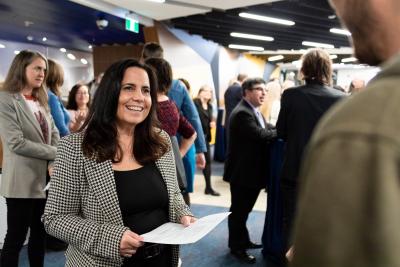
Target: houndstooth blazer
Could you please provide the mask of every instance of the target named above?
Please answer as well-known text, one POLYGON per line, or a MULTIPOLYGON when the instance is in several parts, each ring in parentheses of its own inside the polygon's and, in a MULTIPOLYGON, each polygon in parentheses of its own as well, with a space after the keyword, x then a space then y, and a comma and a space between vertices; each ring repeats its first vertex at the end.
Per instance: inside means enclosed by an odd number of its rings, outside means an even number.
MULTIPOLYGON (((43 217, 43 221, 46 231, 50 234, 70 244, 66 252, 66 266, 80 267, 121 266, 124 259, 119 254, 120 242, 123 234, 128 228, 124 226, 118 200, 111 160, 100 163, 88 158, 83 155, 81 148, 84 133, 76 133, 62 138, 59 144, 47 202, 43 217)), ((165 182, 169 197, 169 221, 178 223, 183 215, 192 215, 189 209, 184 202, 177 183, 175 163, 171 148, 167 153, 155 162, 165 182)), ((173 267, 178 266, 179 246, 173 246, 173 267)), ((162 131, 161 135, 169 140, 168 135, 162 131)))

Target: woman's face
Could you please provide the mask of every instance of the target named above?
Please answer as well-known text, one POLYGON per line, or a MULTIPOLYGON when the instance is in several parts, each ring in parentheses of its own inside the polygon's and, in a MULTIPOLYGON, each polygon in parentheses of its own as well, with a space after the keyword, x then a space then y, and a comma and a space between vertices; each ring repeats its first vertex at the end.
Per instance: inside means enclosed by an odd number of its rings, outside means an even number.
POLYGON ((202 90, 200 94, 200 98, 202 98, 206 100, 211 100, 212 98, 212 92, 211 88, 206 88, 202 90))
POLYGON ((152 103, 150 92, 150 85, 149 78, 145 70, 137 67, 131 67, 125 70, 123 79, 121 83, 121 88, 118 102, 117 115, 117 125, 122 128, 133 128, 137 125, 145 120, 149 113, 152 103))
POLYGON ((46 71, 46 63, 42 58, 38 57, 37 58, 33 60, 31 64, 28 65, 25 69, 26 82, 26 86, 30 89, 39 88, 42 84, 44 80, 46 71))
POLYGON ((88 104, 89 100, 89 92, 88 87, 83 85, 77 91, 75 96, 75 100, 77 104, 78 107, 86 106, 88 104))

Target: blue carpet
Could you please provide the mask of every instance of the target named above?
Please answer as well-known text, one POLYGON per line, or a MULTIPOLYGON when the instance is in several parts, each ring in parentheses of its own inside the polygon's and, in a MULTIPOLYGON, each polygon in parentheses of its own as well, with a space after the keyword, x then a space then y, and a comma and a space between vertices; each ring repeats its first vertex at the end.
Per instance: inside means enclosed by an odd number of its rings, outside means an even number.
MULTIPOLYGON (((199 241, 193 244, 181 246, 182 267, 212 267, 227 266, 231 267, 242 266, 266 266, 266 263, 263 259, 260 249, 249 251, 256 256, 257 260, 256 264, 249 265, 239 263, 234 257, 230 255, 227 245, 228 239, 227 220, 224 220, 209 234, 199 241)), ((254 242, 260 243, 261 238, 264 225, 265 212, 254 211, 249 215, 248 224, 248 228, 250 232, 251 238, 254 242)), ((200 205, 193 204, 191 208, 193 212, 197 217, 201 217, 215 213, 224 212, 228 211, 228 208, 200 205)), ((60 267, 64 266, 65 262, 64 252, 47 252, 45 259, 45 267, 60 267)), ((26 249, 25 247, 21 253, 20 266, 25 267, 29 266, 26 249)))

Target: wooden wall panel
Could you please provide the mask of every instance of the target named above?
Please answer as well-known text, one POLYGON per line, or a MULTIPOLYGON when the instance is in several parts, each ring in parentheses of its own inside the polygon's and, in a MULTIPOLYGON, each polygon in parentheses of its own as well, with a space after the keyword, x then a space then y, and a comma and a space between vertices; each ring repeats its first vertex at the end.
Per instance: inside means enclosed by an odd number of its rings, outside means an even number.
POLYGON ((99 74, 103 72, 112 64, 117 61, 121 59, 128 58, 133 58, 138 59, 140 58, 143 45, 113 45, 109 46, 101 46, 93 47, 93 54, 94 74, 96 78, 99 74))

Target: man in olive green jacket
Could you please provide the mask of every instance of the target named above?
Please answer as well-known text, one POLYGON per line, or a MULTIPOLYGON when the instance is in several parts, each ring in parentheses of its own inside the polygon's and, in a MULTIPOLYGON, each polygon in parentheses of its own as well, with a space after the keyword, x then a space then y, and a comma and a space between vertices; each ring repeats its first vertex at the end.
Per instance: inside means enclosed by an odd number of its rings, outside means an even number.
POLYGON ((300 195, 298 215, 295 225, 293 267, 389 267, 400 266, 400 101, 400 0, 330 0, 339 16, 352 33, 356 57, 363 63, 382 66, 382 71, 369 85, 367 89, 335 107, 323 118, 313 137, 301 170, 302 187, 300 195))

